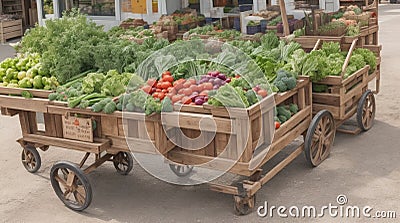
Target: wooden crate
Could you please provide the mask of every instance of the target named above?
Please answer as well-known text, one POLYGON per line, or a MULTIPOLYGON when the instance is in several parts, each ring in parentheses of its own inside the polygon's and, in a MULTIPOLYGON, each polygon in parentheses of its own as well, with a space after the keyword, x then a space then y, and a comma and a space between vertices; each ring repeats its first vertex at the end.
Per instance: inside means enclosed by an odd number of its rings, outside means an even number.
POLYGON ((229 116, 226 109, 220 108, 211 109, 212 115, 187 113, 172 113, 162 119, 163 124, 171 127, 180 128, 185 135, 190 138, 201 138, 200 145, 192 144, 193 148, 176 148, 167 153, 169 159, 178 163, 192 165, 200 165, 213 169, 223 169, 230 165, 230 172, 242 175, 249 176, 254 173, 256 169, 273 157, 295 139, 307 131, 312 118, 311 111, 311 85, 308 78, 302 77, 298 80, 297 87, 288 92, 275 94, 274 97, 268 97, 256 105, 237 113, 235 108, 229 116), (276 131, 274 131, 274 100, 277 104, 296 103, 299 105, 299 112, 286 122, 276 131), (216 125, 216 131, 212 124, 204 123, 203 128, 203 135, 201 135, 199 123, 202 119, 210 119, 216 125), (215 137, 211 132, 215 130, 215 137), (179 120, 174 122, 170 120, 179 120))
POLYGON ((330 111, 335 119, 341 121, 345 120, 349 118, 355 114, 359 100, 367 88, 368 86, 368 76, 369 66, 367 65, 350 76, 346 79, 344 79, 340 76, 329 76, 314 84, 323 84, 328 85, 329 91, 325 93, 317 93, 313 92, 312 96, 313 106, 313 115, 324 109, 330 111))
POLYGON ((23 34, 22 21, 20 18, 19 20, 7 21, 0 21, 0 41, 2 44, 6 42, 6 40, 17 37, 21 37, 23 34))
POLYGON ((295 38, 294 37, 294 41, 300 44, 303 49, 308 52, 312 50, 316 45, 319 40, 325 42, 335 42, 342 43, 343 37, 343 36, 338 37, 324 36, 303 36, 295 38))

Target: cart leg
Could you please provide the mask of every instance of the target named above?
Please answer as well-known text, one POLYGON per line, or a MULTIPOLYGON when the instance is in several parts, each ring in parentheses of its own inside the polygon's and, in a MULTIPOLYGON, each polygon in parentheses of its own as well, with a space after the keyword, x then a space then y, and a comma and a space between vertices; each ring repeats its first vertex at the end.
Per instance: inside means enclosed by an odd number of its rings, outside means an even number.
POLYGON ((236 195, 234 195, 234 211, 236 215, 246 215, 250 213, 254 210, 256 202, 256 196, 255 194, 249 197, 247 196, 244 197, 236 195))

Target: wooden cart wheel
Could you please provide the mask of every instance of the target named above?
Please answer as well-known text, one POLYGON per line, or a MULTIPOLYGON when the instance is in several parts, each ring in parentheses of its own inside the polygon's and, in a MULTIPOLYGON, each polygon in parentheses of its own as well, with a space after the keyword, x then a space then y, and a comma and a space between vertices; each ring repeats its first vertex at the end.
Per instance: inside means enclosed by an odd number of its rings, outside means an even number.
POLYGON ((113 156, 113 162, 114 166, 118 173, 122 175, 126 175, 130 173, 130 172, 133 168, 133 157, 131 153, 129 152, 120 152, 113 156))
POLYGON ((234 196, 234 211, 236 215, 246 215, 250 213, 254 210, 256 201, 256 196, 254 195, 250 197, 243 197, 235 195, 234 196))
POLYGON ((190 174, 192 171, 194 167, 189 165, 183 165, 169 164, 170 168, 176 175, 180 177, 184 177, 190 174))
POLYGON ((316 114, 312 121, 308 130, 304 141, 305 145, 305 153, 306 159, 311 166, 316 167, 329 156, 330 152, 335 136, 336 130, 334 120, 332 114, 326 110, 322 110, 316 114))
POLYGON ((50 177, 51 183, 54 190, 59 199, 69 208, 75 211, 82 211, 87 208, 90 204, 92 200, 92 191, 91 186, 88 180, 83 171, 79 167, 79 166, 73 163, 65 161, 59 161, 51 168, 50 177))
POLYGON ((36 172, 40 169, 41 165, 41 158, 38 152, 35 147, 28 145, 26 145, 22 152, 21 157, 22 163, 26 170, 31 173, 35 173, 36 172))
POLYGON ((373 127, 376 109, 375 97, 371 90, 367 90, 362 96, 358 104, 357 111, 357 123, 361 130, 366 131, 367 131, 373 127))

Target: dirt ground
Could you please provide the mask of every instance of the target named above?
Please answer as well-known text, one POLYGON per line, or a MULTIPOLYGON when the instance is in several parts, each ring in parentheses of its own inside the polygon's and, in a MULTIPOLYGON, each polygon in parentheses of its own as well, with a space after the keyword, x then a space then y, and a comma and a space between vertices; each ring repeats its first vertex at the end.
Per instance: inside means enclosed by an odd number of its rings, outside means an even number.
MULTIPOLYGON (((194 186, 188 187, 176 186, 162 182, 149 175, 136 164, 133 172, 127 176, 121 176, 116 173, 111 163, 107 163, 89 175, 94 197, 91 206, 83 212, 77 213, 66 208, 56 196, 49 181, 49 170, 56 161, 63 160, 78 162, 83 154, 53 147, 48 152, 40 152, 42 159, 42 167, 37 174, 29 174, 21 164, 21 147, 14 141, 20 137, 18 118, 0 117, 0 139, 2 143, 0 151, 0 221, 9 222, 268 222, 376 222, 378 219, 334 218, 327 216, 320 218, 303 218, 297 219, 272 217, 261 218, 254 212, 246 216, 238 217, 233 214, 233 200, 230 196, 209 191, 206 186, 194 186)), ((400 33, 400 5, 383 5, 380 9, 380 43, 383 44, 381 92, 376 98, 377 104, 377 112, 375 126, 369 131, 357 136, 337 134, 333 150, 330 157, 317 168, 311 169, 306 165, 304 156, 300 156, 267 184, 257 194, 257 207, 267 201, 269 205, 289 207, 295 205, 299 207, 313 205, 320 207, 331 203, 335 206, 337 196, 342 193, 348 197, 348 205, 369 206, 373 207, 373 211, 395 211, 400 214, 399 204, 400 196, 400 155, 399 151, 400 139, 400 97, 398 68, 400 44, 398 37, 400 33)), ((5 45, 0 47, 0 60, 14 53, 11 48, 5 45)), ((396 220, 384 219, 381 222, 396 222, 396 220)))

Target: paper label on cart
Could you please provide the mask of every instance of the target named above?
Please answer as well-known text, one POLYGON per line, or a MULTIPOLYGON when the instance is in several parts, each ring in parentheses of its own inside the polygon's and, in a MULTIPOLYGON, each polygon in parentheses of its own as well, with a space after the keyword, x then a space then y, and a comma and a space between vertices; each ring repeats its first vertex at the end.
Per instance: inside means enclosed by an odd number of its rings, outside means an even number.
POLYGON ((93 135, 92 120, 89 118, 79 118, 71 116, 69 117, 64 117, 63 115, 63 134, 64 138, 77 140, 89 142, 93 142, 93 135))

